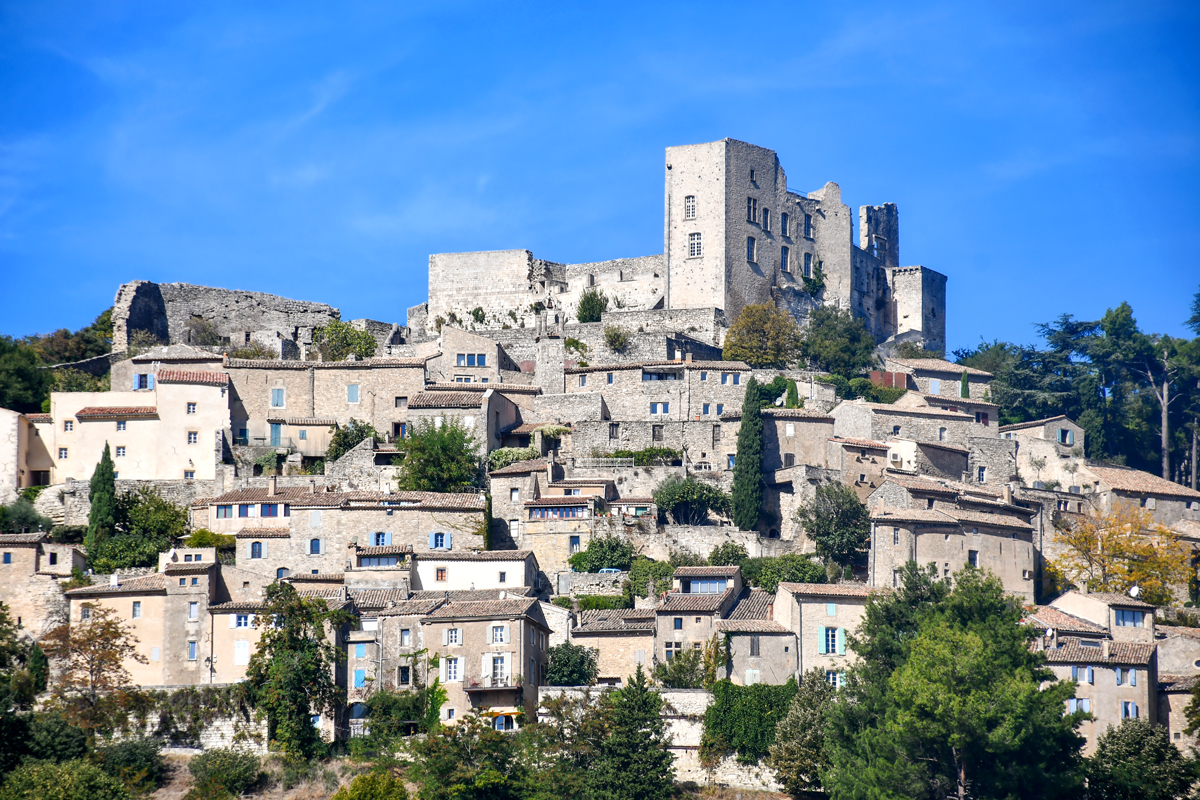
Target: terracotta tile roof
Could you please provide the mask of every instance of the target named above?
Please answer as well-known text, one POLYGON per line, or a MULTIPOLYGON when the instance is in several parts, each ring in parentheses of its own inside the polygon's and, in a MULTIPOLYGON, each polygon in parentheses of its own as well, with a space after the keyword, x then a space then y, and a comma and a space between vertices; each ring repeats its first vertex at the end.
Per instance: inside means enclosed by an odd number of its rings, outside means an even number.
POLYGON ((597 478, 588 479, 586 478, 577 478, 575 479, 564 479, 549 484, 549 487, 584 487, 607 486, 614 483, 611 479, 597 478))
POLYGON ((180 343, 156 347, 132 357, 131 360, 137 363, 172 361, 190 361, 205 360, 219 362, 223 359, 222 355, 207 350, 203 350, 186 344, 180 343))
POLYGON ((357 548, 356 554, 360 556, 404 555, 409 555, 412 551, 411 545, 397 544, 395 545, 369 546, 357 548))
POLYGON ((286 527, 264 527, 260 528, 244 528, 238 531, 235 535, 235 539, 260 539, 283 538, 290 538, 290 529, 286 527))
POLYGON ((681 367, 685 369, 712 371, 739 372, 751 372, 751 368, 747 363, 736 361, 697 361, 687 362, 679 360, 652 360, 650 361, 626 362, 617 364, 599 365, 590 365, 586 367, 571 367, 564 370, 565 374, 624 371, 654 367, 681 367))
POLYGON ((142 406, 138 407, 124 406, 115 406, 113 407, 85 407, 76 412, 75 417, 79 419, 99 419, 145 417, 157 417, 157 409, 153 406, 142 406))
POLYGON ((985 484, 971 483, 964 483, 957 481, 943 479, 939 481, 946 487, 964 494, 987 496, 994 498, 1003 497, 1003 490, 994 488, 985 484))
MULTIPOLYGON (((379 609, 388 608, 389 603, 395 604, 394 608, 389 608, 389 613, 394 613, 396 609, 410 602, 408 592, 403 589, 348 589, 347 592, 351 601, 360 609, 379 609)), ((417 608, 409 609, 403 609, 400 613, 407 611, 414 614, 422 614, 427 613, 438 605, 439 601, 424 600, 414 604, 417 608)))
POLYGON ((482 396, 478 393, 469 391, 441 391, 427 392, 423 391, 410 398, 408 405, 408 409, 434 409, 451 408, 480 409, 483 402, 482 396))
POLYGON ((427 615, 427 619, 436 620, 445 620, 477 618, 512 617, 526 615, 536 606, 538 601, 534 598, 518 598, 472 601, 452 601, 441 605, 427 615))
POLYGON ((1092 592, 1084 596, 1099 600, 1111 606, 1130 608, 1136 608, 1148 610, 1154 610, 1156 606, 1120 593, 1102 592, 1092 592))
POLYGON ((344 573, 340 572, 334 573, 320 573, 316 574, 306 573, 299 573, 291 575, 289 579, 293 584, 297 584, 314 582, 327 583, 342 583, 344 580, 344 573))
POLYGON ((999 514, 968 510, 950 506, 946 506, 938 510, 946 515, 951 517, 961 523, 981 525, 1026 531, 1031 531, 1032 527, 1028 522, 1012 517, 999 514))
MULTIPOLYGON (((772 419, 804 419, 816 421, 833 421, 834 418, 827 414, 809 409, 794 409, 768 408, 762 410, 762 417, 772 419)), ((739 409, 722 413, 719 418, 726 421, 740 420, 742 413, 739 409)))
POLYGON ((732 589, 728 589, 720 594, 694 594, 672 593, 668 594, 665 603, 656 610, 660 613, 687 612, 717 612, 732 595, 732 589))
POLYGON ((513 394, 542 394, 542 388, 536 385, 496 382, 483 383, 479 382, 468 383, 445 382, 426 383, 423 388, 424 391, 453 391, 482 392, 492 388, 500 393, 513 394))
POLYGON ((479 562, 508 562, 525 560, 534 554, 532 550, 494 550, 490 551, 470 551, 422 552, 414 553, 414 558, 418 561, 456 561, 479 562))
POLYGON ((1158 677, 1159 687, 1159 691, 1170 693, 1191 693, 1200 681, 1200 675, 1179 675, 1160 673, 1158 677))
POLYGON ((1107 629, 1088 621, 1062 611, 1050 606, 1036 606, 1026 616, 1024 622, 1043 629, 1049 628, 1060 632, 1083 633, 1102 635, 1107 635, 1107 629))
POLYGON ((33 423, 49 423, 53 422, 52 414, 47 413, 32 413, 24 415, 26 419, 33 423))
POLYGON ((268 488, 260 487, 236 490, 214 497, 196 501, 192 506, 206 506, 249 503, 286 503, 298 509, 312 508, 388 507, 401 511, 407 510, 482 511, 485 506, 484 496, 477 492, 449 493, 419 492, 397 492, 389 494, 382 492, 313 492, 306 487, 278 487, 274 496, 268 495, 268 488))
POLYGON ((1159 622, 1156 626, 1156 633, 1170 638, 1175 637, 1182 637, 1196 639, 1200 639, 1200 628, 1181 626, 1164 625, 1159 622))
POLYGON ((775 599, 773 595, 756 587, 741 594, 737 602, 727 615, 726 620, 766 620, 770 618, 770 611, 775 599))
POLYGON ((198 574, 207 572, 216 565, 216 561, 196 563, 192 562, 184 563, 169 563, 165 565, 165 574, 198 574))
POLYGON ((885 480, 892 482, 910 491, 914 491, 952 496, 958 494, 957 490, 935 482, 919 478, 897 475, 889 473, 884 475, 885 480))
POLYGON ((949 405, 960 405, 981 406, 995 408, 999 407, 997 404, 977 399, 970 398, 952 397, 937 395, 920 394, 919 396, 931 404, 935 403, 949 405))
POLYGON ((1053 417, 1012 424, 999 427, 999 431, 1004 432, 1013 431, 1035 427, 1041 427, 1051 422, 1062 420, 1074 423, 1066 415, 1059 415, 1053 417))
POLYGON ((839 437, 829 437, 829 441, 842 445, 868 449, 883 450, 889 450, 888 444, 872 440, 855 438, 839 437))
POLYGON ((28 544, 37 544, 43 542, 48 536, 48 532, 28 532, 30 533, 8 534, 0 535, 0 546, 28 544))
POLYGON ((247 503, 272 503, 291 502, 301 497, 306 497, 310 495, 317 496, 324 494, 336 494, 331 492, 321 492, 319 486, 317 492, 311 492, 309 486, 288 487, 284 486, 278 487, 274 495, 268 495, 268 487, 250 487, 236 490, 213 497, 198 500, 192 505, 213 505, 247 503))
POLYGON ((960 494, 956 501, 959 503, 965 503, 984 506, 985 508, 1002 510, 1015 513, 1024 514, 1028 517, 1038 512, 1036 509, 1006 503, 1002 500, 989 497, 980 497, 964 494, 960 494))
POLYGON ((590 505, 596 498, 596 496, 586 495, 581 495, 577 496, 566 496, 546 497, 525 501, 524 504, 527 507, 550 506, 577 506, 590 505))
POLYGON ((579 625, 571 630, 571 636, 604 633, 626 633, 640 635, 653 634, 657 618, 653 615, 648 616, 630 609, 611 609, 609 610, 586 610, 580 612, 579 625))
POLYGON ((992 374, 984 371, 940 359, 906 359, 889 357, 884 360, 912 369, 925 371, 948 372, 960 376, 964 372, 970 375, 992 378, 992 374))
POLYGON ((314 418, 291 418, 287 420, 287 424, 295 426, 333 427, 337 425, 336 419, 314 418))
POLYGON ((1111 466, 1102 466, 1090 463, 1084 469, 1093 473, 1104 483, 1116 490, 1141 494, 1150 494, 1180 497, 1200 501, 1200 492, 1149 473, 1133 469, 1111 466))
POLYGON ((495 589, 475 590, 427 590, 415 591, 411 593, 410 600, 423 600, 446 599, 454 601, 500 600, 500 592, 505 592, 507 598, 522 597, 528 596, 532 589, 531 587, 516 587, 508 590, 495 589))
POLYGON ((631 496, 629 497, 622 497, 615 500, 607 501, 611 504, 616 505, 643 505, 652 504, 655 502, 652 497, 641 497, 631 496))
POLYGON ((945 419, 974 422, 974 416, 963 412, 952 412, 926 407, 917 407, 854 401, 844 401, 833 409, 849 406, 866 409, 877 413, 945 419))
POLYGON ((1051 664, 1114 664, 1144 666, 1149 665, 1155 654, 1155 645, 1124 642, 1109 642, 1110 654, 1108 658, 1103 657, 1103 647, 1082 646, 1078 639, 1060 637, 1056 648, 1046 650, 1047 661, 1051 664))
POLYGON ((780 582, 778 586, 779 590, 786 591, 794 595, 799 595, 823 597, 830 596, 855 597, 866 597, 886 590, 857 583, 820 584, 806 583, 780 582))
POLYGON ((361 369, 395 367, 424 368, 426 360, 435 356, 411 358, 371 358, 354 361, 325 362, 290 360, 269 360, 227 359, 224 365, 228 368, 282 370, 333 369, 361 369))
POLYGON ((943 525, 952 525, 957 524, 955 520, 937 510, 931 509, 908 509, 885 506, 877 506, 871 509, 870 516, 871 520, 878 523, 895 522, 913 522, 943 525))
POLYGON ((765 619, 740 619, 728 618, 714 621, 714 629, 719 632, 730 633, 792 633, 789 629, 776 621, 765 619))
POLYGON ((546 469, 546 460, 539 458, 515 463, 489 473, 491 476, 504 475, 526 474, 546 469))
POLYGON ((249 612, 251 613, 260 611, 267 605, 262 601, 229 601, 224 603, 208 605, 208 609, 210 613, 230 613, 249 612))
POLYGON ((730 566, 681 566, 675 569, 673 573, 673 577, 706 577, 710 576, 725 577, 732 577, 739 573, 739 567, 735 565, 730 566))
POLYGON ((106 582, 86 587, 82 587, 64 592, 68 597, 84 597, 96 595, 108 595, 126 593, 136 593, 166 591, 165 574, 159 573, 153 573, 142 576, 122 579, 118 586, 112 586, 106 582))
POLYGON ((160 383, 226 385, 230 382, 227 373, 210 371, 174 370, 159 370, 156 374, 156 380, 160 383))

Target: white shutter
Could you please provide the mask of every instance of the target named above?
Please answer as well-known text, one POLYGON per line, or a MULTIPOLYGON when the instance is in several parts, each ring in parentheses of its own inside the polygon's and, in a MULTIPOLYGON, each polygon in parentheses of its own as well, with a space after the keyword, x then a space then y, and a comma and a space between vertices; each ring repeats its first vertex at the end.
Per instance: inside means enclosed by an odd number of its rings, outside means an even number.
POLYGON ((235 641, 234 662, 234 666, 243 666, 248 665, 250 658, 250 644, 248 641, 241 640, 235 641))
POLYGON ((447 681, 447 659, 444 658, 439 661, 440 673, 440 680, 444 685, 447 681))
POLYGON ((237 627, 236 626, 237 615, 238 614, 234 613, 229 615, 229 628, 233 629, 237 627))
POLYGON ((269 543, 266 541, 262 541, 262 556, 264 559, 268 557, 268 551, 269 543))
POLYGON ((481 656, 481 671, 480 673, 481 683, 483 683, 491 677, 491 662, 492 654, 486 653, 481 656))
POLYGON ((504 643, 510 643, 512 640, 509 633, 509 625, 505 623, 502 627, 502 634, 504 643))
POLYGON ((445 627, 442 631, 442 645, 449 645, 449 629, 445 627))

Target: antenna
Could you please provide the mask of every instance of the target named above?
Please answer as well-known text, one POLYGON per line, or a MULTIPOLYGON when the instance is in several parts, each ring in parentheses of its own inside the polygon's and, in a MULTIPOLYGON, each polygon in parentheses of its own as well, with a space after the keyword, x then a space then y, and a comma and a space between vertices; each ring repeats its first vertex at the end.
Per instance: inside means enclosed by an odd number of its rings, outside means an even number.
POLYGON ((1137 599, 1141 592, 1140 587, 1135 585, 1129 589, 1128 593, 1132 598, 1137 599))

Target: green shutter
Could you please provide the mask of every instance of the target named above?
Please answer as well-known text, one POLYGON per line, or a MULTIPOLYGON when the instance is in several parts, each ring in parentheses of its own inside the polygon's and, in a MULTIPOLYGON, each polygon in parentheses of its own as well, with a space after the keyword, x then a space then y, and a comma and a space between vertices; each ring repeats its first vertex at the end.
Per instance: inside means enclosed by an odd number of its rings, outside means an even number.
POLYGON ((837 648, 838 655, 845 655, 845 629, 840 627, 839 627, 836 634, 837 648))
POLYGON ((825 628, 821 626, 818 630, 818 654, 826 654, 825 643, 825 628))

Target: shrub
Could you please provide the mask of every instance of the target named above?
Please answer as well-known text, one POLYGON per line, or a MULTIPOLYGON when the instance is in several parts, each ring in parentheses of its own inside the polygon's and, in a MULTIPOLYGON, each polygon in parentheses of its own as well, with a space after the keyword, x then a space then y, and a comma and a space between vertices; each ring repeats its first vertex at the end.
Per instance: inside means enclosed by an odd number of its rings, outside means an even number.
POLYGON ((325 458, 326 462, 333 462, 340 458, 347 452, 368 438, 374 438, 379 435, 370 424, 351 418, 345 426, 337 427, 330 439, 325 458))
POLYGON ((409 796, 406 789, 404 782, 389 771, 373 771, 356 776, 350 784, 341 788, 332 796, 331 800, 407 800, 409 796))
POLYGON ((252 754, 238 750, 217 748, 208 750, 192 758, 189 764, 189 768, 194 780, 193 794, 197 797, 217 797, 243 794, 259 780, 261 764, 259 758, 252 754))
POLYGON ((277 474, 280 456, 275 450, 262 455, 255 460, 254 464, 260 468, 263 475, 277 474))
POLYGON ((629 569, 633 558, 633 545, 629 542, 612 535, 593 537, 588 543, 587 548, 571 557, 569 563, 575 571, 593 573, 606 568, 611 568, 625 571, 629 569))
POLYGON ((638 451, 626 450, 615 450, 607 457, 616 458, 632 458, 636 466, 642 467, 647 466, 669 466, 683 457, 680 451, 665 447, 649 447, 638 451))
POLYGON ((633 606, 625 600, 623 596, 597 595, 583 595, 578 598, 580 610, 601 610, 631 608, 633 606))
POLYGON ((705 713, 701 747, 701 758, 706 763, 712 763, 724 756, 735 752, 740 763, 755 764, 768 755, 769 748, 774 743, 776 727, 781 719, 786 716, 798 687, 793 677, 782 685, 755 684, 748 686, 737 686, 726 680, 719 681, 713 688, 713 700, 705 713))
POLYGON ((86 732, 70 723, 62 714, 55 712, 33 714, 29 719, 27 742, 27 751, 32 758, 43 761, 64 762, 85 757, 88 751, 86 732))
POLYGON ((139 793, 153 791, 161 784, 165 775, 165 764, 161 752, 162 743, 158 740, 148 737, 139 737, 96 748, 95 757, 105 772, 120 780, 132 790, 139 793))
POLYGON ((728 541, 718 546, 711 552, 708 562, 711 566, 729 566, 738 565, 748 558, 748 552, 744 546, 736 542, 728 541))
POLYGON ((658 663, 655 668, 653 674, 654 679, 666 688, 679 689, 694 689, 703 688, 704 682, 704 666, 701 652, 697 650, 685 650, 666 661, 658 663))
POLYGON ((707 521, 710 510, 726 516, 730 513, 730 497, 716 487, 692 477, 684 478, 677 475, 673 475, 666 478, 654 489, 653 498, 660 511, 666 514, 678 524, 697 525, 707 521))
POLYGON ((313 342, 325 361, 343 361, 351 354, 364 359, 372 357, 375 353, 377 343, 373 335, 365 330, 359 330, 349 323, 338 320, 331 320, 327 325, 315 328, 313 332, 313 342))
POLYGON ((754 367, 766 367, 783 368, 795 359, 800 331, 794 319, 788 312, 779 310, 771 303, 745 306, 726 334, 722 358, 727 361, 742 361, 754 367))
POLYGON ((522 448, 512 447, 504 447, 492 451, 488 456, 488 464, 489 472, 501 469, 515 463, 538 458, 540 454, 537 448, 531 447, 522 448))
POLYGON ((812 560, 811 555, 786 554, 778 557, 750 558, 740 562, 744 582, 763 589, 774 595, 780 581, 803 583, 825 583, 827 579, 825 568, 812 560))
POLYGON ((278 356, 259 341, 253 341, 248 344, 233 350, 228 353, 229 358, 233 359, 254 360, 276 360, 278 356))
POLYGON ((587 289, 581 294, 577 309, 577 318, 580 323, 590 323, 599 322, 608 305, 608 299, 601 291, 593 287, 587 289))
POLYGON ((613 352, 620 353, 624 351, 628 344, 630 336, 626 330, 618 326, 605 326, 604 331, 604 337, 606 345, 613 352))
POLYGON ((234 535, 216 533, 207 529, 202 528, 194 531, 184 540, 185 546, 191 548, 206 548, 211 547, 221 550, 230 550, 236 548, 236 539, 234 535))
POLYGON ((566 642, 549 649, 549 664, 546 676, 547 684, 551 686, 581 686, 594 684, 598 676, 597 652, 586 646, 566 642))
POLYGON ((20 767, 9 774, 0 793, 0 800, 128 800, 130 793, 121 781, 109 775, 95 765, 83 760, 73 760, 64 763, 42 762, 33 762, 20 767))
POLYGON ((673 584, 673 577, 674 567, 668 562, 659 562, 644 556, 638 556, 630 566, 630 578, 623 589, 630 608, 632 607, 632 597, 644 597, 647 593, 647 585, 650 580, 654 580, 654 593, 658 594, 670 590, 673 584))
POLYGON ((558 607, 566 609, 573 609, 573 603, 570 597, 560 596, 552 599, 552 604, 558 607))

